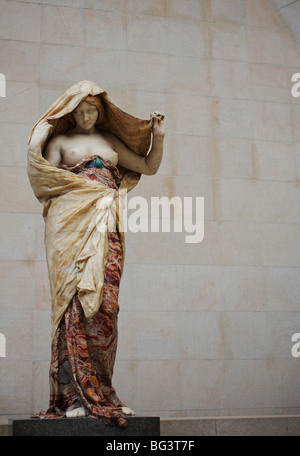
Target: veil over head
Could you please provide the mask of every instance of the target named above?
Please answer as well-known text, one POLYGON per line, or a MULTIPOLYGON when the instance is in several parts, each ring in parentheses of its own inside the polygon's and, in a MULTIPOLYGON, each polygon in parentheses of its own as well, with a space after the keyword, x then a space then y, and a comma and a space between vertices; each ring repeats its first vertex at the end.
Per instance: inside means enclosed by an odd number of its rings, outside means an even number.
MULTIPOLYGON (((74 122, 70 114, 78 106, 80 102, 85 100, 96 106, 98 110, 103 109, 103 115, 101 122, 97 122, 95 126, 100 131, 114 134, 132 150, 139 155, 146 156, 151 143, 151 131, 153 123, 153 119, 144 120, 136 117, 125 112, 112 103, 108 97, 107 92, 91 81, 85 80, 77 83, 68 88, 63 95, 59 97, 41 117, 32 128, 29 138, 29 142, 36 126, 42 119, 47 119, 53 128, 47 139, 44 147, 51 138, 55 135, 64 133, 74 127, 74 122)), ((137 184, 140 178, 140 174, 118 166, 119 170, 123 177, 119 188, 126 188, 128 192, 137 184)))

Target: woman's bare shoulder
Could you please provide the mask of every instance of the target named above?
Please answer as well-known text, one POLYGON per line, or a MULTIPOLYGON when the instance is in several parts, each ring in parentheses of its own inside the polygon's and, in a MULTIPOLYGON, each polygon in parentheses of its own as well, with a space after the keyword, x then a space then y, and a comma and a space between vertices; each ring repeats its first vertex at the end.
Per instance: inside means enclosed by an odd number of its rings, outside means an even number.
POLYGON ((65 142, 68 137, 68 135, 66 134, 56 134, 58 135, 54 135, 48 142, 47 146, 58 146, 65 142))

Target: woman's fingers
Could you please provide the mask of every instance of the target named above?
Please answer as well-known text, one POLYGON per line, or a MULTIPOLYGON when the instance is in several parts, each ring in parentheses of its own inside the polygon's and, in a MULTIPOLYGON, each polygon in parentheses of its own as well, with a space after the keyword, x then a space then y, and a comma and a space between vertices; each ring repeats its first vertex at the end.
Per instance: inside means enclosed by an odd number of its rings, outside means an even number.
POLYGON ((154 111, 154 112, 150 114, 150 118, 153 118, 158 120, 159 121, 163 121, 165 116, 163 114, 158 111, 154 111))

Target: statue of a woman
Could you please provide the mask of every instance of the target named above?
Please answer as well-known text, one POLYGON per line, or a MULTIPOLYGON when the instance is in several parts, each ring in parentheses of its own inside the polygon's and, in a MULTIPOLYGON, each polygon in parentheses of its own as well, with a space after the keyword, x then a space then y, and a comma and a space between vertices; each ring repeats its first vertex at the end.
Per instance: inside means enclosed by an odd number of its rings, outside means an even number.
POLYGON ((37 415, 51 418, 63 416, 72 417, 89 415, 107 424, 127 425, 126 415, 134 413, 120 401, 112 384, 112 378, 117 346, 118 291, 124 263, 124 234, 121 228, 119 193, 121 189, 130 190, 135 186, 142 174, 155 174, 160 166, 163 151, 164 129, 163 115, 155 111, 148 120, 138 119, 124 112, 110 102, 105 91, 90 81, 82 81, 68 89, 46 112, 33 128, 29 139, 28 174, 35 195, 44 206, 43 214, 45 222, 45 244, 52 300, 52 350, 50 372, 50 401, 48 411, 37 415), (117 208, 117 212, 110 211, 112 200, 117 208))

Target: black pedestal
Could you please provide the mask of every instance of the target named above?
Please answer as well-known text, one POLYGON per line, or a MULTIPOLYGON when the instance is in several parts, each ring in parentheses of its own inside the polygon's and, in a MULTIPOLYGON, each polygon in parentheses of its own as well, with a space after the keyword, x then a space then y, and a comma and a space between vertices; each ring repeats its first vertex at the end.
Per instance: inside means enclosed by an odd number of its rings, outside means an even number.
POLYGON ((106 425, 97 421, 90 417, 83 417, 81 418, 42 419, 21 419, 13 420, 13 436, 160 436, 160 417, 128 417, 128 426, 124 428, 117 426, 106 425))

